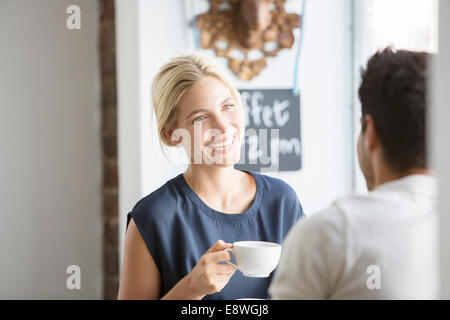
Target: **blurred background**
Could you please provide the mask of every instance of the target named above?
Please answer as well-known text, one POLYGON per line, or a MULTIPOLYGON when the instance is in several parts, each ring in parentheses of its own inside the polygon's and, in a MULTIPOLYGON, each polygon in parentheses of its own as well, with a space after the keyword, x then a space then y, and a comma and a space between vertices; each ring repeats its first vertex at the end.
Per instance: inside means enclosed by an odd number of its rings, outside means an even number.
MULTIPOLYGON (((167 160, 160 149, 150 97, 151 82, 158 69, 173 56, 198 50, 215 57, 215 51, 202 47, 195 17, 209 10, 209 0, 0 0, 0 299, 116 299, 127 214, 137 201, 183 171, 187 165, 167 160)), ((377 49, 392 45, 400 49, 423 50, 434 53, 430 91, 431 116, 428 121, 431 163, 440 180, 440 214, 441 290, 443 298, 450 298, 450 277, 444 270, 450 270, 450 213, 450 152, 448 143, 450 112, 450 0, 288 0, 282 1, 286 12, 300 15, 300 27, 293 30, 293 47, 280 50, 276 56, 267 58, 267 66, 250 81, 243 80, 229 70, 225 57, 217 57, 238 89, 290 89, 300 102, 301 169, 264 173, 284 180, 294 188, 307 214, 313 214, 337 198, 353 192, 366 193, 366 188, 356 160, 355 144, 359 129, 360 106, 357 96, 360 69, 377 49)))

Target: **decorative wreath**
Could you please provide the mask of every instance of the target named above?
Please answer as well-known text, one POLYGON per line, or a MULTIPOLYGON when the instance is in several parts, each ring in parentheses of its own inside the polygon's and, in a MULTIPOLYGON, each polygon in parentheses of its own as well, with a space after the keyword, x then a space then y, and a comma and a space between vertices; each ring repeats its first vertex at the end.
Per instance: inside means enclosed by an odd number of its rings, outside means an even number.
POLYGON ((196 17, 196 25, 200 33, 200 45, 206 49, 213 49, 218 57, 227 57, 230 70, 242 80, 249 81, 258 75, 267 65, 266 58, 276 56, 282 48, 292 48, 294 41, 293 29, 300 26, 300 16, 293 13, 287 13, 284 8, 285 0, 209 0, 210 7, 208 11, 196 17), (249 56, 256 52, 257 58, 252 60, 249 56))

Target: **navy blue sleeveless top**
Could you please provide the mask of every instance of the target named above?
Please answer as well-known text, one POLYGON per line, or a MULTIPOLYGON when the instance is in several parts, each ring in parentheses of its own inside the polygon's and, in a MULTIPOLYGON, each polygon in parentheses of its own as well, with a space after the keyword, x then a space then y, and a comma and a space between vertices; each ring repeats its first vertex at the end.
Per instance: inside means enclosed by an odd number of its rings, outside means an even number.
MULTIPOLYGON (((281 244, 289 230, 303 215, 303 210, 294 190, 282 180, 259 174, 248 172, 253 175, 256 183, 256 196, 250 207, 246 212, 235 214, 222 213, 211 208, 202 201, 186 182, 182 173, 170 180, 157 190, 138 201, 131 212, 127 216, 127 226, 132 217, 160 273, 162 283, 161 298, 195 266, 201 256, 219 239, 229 243, 237 241, 252 240, 267 241, 281 244)), ((238 269, 233 275, 227 285, 220 292, 205 296, 204 299, 270 298, 267 290, 274 272, 267 278, 252 278, 244 276, 238 269)))

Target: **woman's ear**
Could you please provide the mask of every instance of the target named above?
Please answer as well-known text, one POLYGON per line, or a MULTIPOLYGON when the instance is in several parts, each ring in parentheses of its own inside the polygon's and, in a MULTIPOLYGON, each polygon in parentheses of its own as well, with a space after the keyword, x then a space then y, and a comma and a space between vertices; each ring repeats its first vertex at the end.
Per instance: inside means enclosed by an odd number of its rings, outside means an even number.
POLYGON ((164 136, 170 145, 171 146, 179 146, 182 140, 182 137, 179 137, 174 134, 174 130, 171 128, 163 128, 163 130, 162 131, 164 136))

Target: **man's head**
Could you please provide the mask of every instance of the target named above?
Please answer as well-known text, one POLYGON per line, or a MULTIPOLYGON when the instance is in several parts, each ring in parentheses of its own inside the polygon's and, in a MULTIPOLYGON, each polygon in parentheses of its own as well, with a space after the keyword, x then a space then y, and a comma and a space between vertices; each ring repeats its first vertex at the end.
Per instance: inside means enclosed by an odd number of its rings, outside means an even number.
POLYGON ((359 91, 359 97, 362 105, 361 130, 357 148, 359 163, 365 177, 369 191, 376 186, 377 174, 384 169, 400 176, 405 175, 413 170, 426 168, 426 139, 425 135, 427 62, 428 54, 424 52, 415 52, 403 50, 396 51, 391 48, 387 48, 374 54, 369 60, 365 69, 361 70, 362 81, 359 91))

